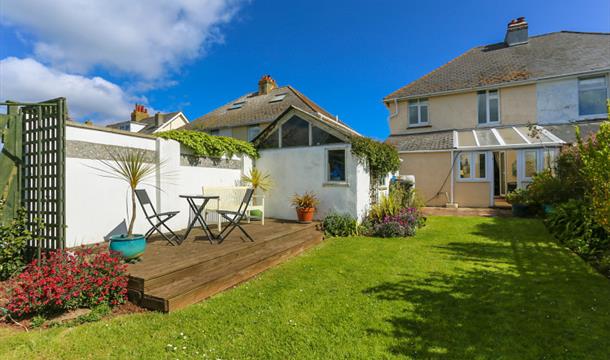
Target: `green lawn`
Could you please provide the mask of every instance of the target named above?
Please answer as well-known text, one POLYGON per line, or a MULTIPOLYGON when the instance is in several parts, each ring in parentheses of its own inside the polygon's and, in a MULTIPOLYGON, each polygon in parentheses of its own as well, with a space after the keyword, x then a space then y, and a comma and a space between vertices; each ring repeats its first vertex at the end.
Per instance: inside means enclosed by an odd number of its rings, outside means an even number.
POLYGON ((434 217, 414 238, 400 239, 347 238, 330 240, 301 256, 265 273, 260 277, 202 303, 168 315, 155 313, 131 315, 82 326, 12 334, 5 330, 0 332, 0 359, 49 358, 54 359, 115 358, 284 359, 407 358, 460 359, 607 359, 610 353, 610 281, 598 274, 576 256, 555 244, 538 220, 434 217))

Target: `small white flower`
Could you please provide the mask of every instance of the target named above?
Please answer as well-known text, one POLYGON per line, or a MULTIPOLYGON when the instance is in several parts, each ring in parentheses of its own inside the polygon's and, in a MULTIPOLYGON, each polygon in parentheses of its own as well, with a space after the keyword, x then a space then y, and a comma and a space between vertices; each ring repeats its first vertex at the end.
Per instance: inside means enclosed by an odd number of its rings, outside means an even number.
POLYGON ((185 350, 186 350, 186 346, 183 346, 182 349, 185 350))

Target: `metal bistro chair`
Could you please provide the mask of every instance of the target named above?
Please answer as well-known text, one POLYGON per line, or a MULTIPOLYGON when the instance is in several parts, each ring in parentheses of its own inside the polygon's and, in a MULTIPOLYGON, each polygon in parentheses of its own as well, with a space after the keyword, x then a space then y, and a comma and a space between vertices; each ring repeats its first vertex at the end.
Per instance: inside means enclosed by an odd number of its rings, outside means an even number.
POLYGON ((217 213, 230 222, 217 236, 218 243, 222 243, 228 236, 236 227, 240 229, 243 234, 251 241, 254 242, 253 238, 246 232, 240 224, 240 221, 246 216, 248 207, 251 201, 255 189, 248 188, 246 191, 243 199, 237 211, 222 210, 218 210, 217 213))
POLYGON ((156 231, 166 240, 172 245, 180 245, 181 239, 178 235, 167 226, 166 222, 178 214, 180 211, 173 211, 158 213, 153 206, 145 189, 137 189, 135 192, 147 220, 152 226, 145 235, 146 240, 156 231), (161 227, 165 228, 171 235, 171 238, 161 231, 161 227), (147 211, 147 205, 150 209, 152 216, 147 211))

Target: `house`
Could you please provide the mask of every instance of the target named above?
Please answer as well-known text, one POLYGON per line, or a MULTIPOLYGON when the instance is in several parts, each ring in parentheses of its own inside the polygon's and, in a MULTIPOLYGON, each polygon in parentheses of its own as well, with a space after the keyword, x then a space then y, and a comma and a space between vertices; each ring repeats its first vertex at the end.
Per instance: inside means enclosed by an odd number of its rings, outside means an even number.
POLYGON ((204 131, 214 135, 227 136, 250 142, 263 130, 274 121, 292 105, 314 115, 318 114, 332 119, 332 115, 291 86, 284 86, 278 87, 276 82, 270 75, 264 75, 258 83, 258 91, 245 94, 214 110, 196 119, 184 128, 186 129, 204 131))
POLYGON ((106 127, 127 131, 148 134, 177 129, 189 124, 189 120, 181 111, 162 114, 158 112, 154 116, 149 116, 147 108, 140 104, 136 104, 131 114, 131 119, 128 121, 124 121, 108 125, 106 127))
POLYGON ((387 141, 397 147, 402 160, 400 175, 414 175, 416 183, 427 204, 431 206, 443 206, 486 207, 504 204, 503 197, 512 190, 527 186, 535 174, 550 166, 561 147, 575 141, 574 125, 579 126, 584 135, 597 131, 601 122, 608 117, 606 103, 610 69, 610 34, 564 31, 534 36, 528 36, 528 25, 523 17, 510 22, 503 42, 473 48, 442 66, 386 96, 383 101, 388 110, 391 133, 387 141))

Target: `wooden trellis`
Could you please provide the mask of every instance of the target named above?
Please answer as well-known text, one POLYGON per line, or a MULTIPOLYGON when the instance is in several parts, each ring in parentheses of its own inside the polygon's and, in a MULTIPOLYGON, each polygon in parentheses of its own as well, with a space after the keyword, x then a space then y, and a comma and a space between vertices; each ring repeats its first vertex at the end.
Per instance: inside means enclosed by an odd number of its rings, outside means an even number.
MULTIPOLYGON (((45 249, 54 249, 63 248, 65 244, 65 126, 67 115, 67 107, 64 97, 39 103, 32 104, 12 103, 5 103, 13 109, 19 107, 16 119, 20 122, 20 131, 16 132, 21 134, 21 149, 20 158, 15 163, 19 166, 20 182, 20 203, 27 209, 29 229, 40 239, 40 243, 33 243, 28 245, 45 249), (37 226, 40 220, 44 223, 44 227, 37 226)), ((14 109, 11 115, 15 116, 14 109)))

